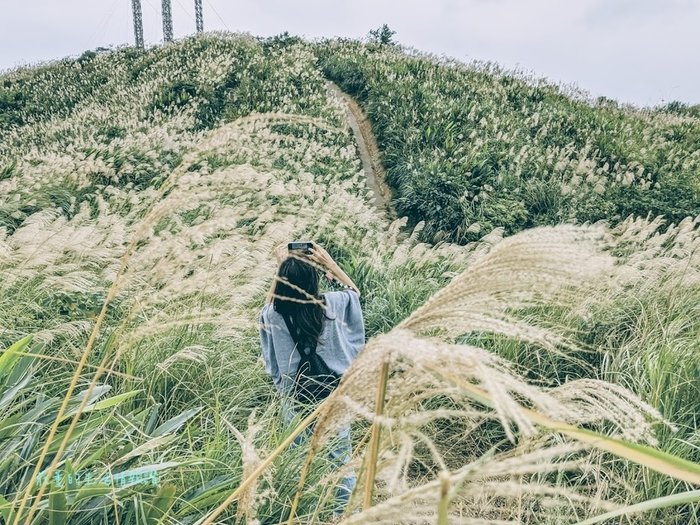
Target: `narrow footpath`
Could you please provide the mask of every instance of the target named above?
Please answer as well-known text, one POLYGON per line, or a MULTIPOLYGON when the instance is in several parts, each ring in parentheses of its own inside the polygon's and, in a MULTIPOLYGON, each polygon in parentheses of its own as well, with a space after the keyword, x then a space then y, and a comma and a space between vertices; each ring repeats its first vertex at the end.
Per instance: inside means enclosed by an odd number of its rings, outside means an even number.
POLYGON ((370 122, 362 109, 354 99, 339 88, 335 83, 328 81, 329 89, 343 104, 347 116, 347 120, 354 134, 368 186, 374 194, 374 204, 377 209, 386 214, 388 219, 392 220, 396 218, 396 213, 391 203, 392 197, 391 191, 385 180, 385 172, 381 162, 376 139, 372 131, 370 122))

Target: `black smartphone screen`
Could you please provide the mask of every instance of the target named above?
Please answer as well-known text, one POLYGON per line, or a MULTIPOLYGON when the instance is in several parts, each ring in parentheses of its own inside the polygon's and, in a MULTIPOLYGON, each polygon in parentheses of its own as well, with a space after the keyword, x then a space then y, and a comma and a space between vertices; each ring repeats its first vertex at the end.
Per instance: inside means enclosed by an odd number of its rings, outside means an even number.
POLYGON ((292 242, 288 243, 288 249, 289 251, 296 250, 303 250, 307 253, 312 247, 312 243, 310 242, 292 242))

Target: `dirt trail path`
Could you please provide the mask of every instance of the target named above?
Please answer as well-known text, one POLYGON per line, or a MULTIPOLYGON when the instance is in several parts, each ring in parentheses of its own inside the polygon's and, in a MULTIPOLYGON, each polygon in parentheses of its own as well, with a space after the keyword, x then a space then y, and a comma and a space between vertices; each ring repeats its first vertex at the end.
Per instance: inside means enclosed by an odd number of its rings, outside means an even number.
POLYGON ((343 104, 347 117, 348 122, 355 136, 368 186, 374 194, 374 203, 377 209, 386 214, 388 219, 392 220, 396 218, 396 213, 391 204, 392 195, 389 187, 385 181, 385 172, 381 162, 376 139, 372 131, 370 123, 362 109, 352 97, 342 91, 335 83, 328 81, 328 86, 333 93, 343 104))

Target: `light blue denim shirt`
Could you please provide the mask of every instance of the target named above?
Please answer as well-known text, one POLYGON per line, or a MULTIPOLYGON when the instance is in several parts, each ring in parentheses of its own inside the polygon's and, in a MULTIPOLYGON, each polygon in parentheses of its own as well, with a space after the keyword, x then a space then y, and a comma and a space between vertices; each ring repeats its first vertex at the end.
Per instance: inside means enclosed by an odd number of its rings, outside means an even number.
MULTIPOLYGON (((326 301, 326 317, 316 350, 317 353, 334 372, 343 374, 357 355, 365 343, 365 334, 363 318, 358 294, 352 290, 325 292, 324 296, 326 301)), ((282 393, 288 393, 294 388, 294 380, 300 359, 300 355, 281 315, 275 311, 272 304, 266 304, 262 309, 259 316, 261 345, 266 371, 270 374, 277 389, 282 393)))

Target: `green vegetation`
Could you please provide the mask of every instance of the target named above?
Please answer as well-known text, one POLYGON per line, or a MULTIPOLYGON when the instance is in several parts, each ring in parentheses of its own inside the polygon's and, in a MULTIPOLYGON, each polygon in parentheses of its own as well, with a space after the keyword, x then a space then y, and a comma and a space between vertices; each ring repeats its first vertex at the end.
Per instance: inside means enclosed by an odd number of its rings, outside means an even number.
POLYGON ((323 523, 330 519, 333 487, 340 475, 329 463, 325 450, 343 421, 353 421, 355 450, 351 464, 359 472, 349 523, 416 521, 420 515, 442 522, 576 523, 608 512, 625 516, 614 523, 698 525, 698 492, 691 490, 700 480, 699 222, 690 218, 672 226, 660 220, 622 220, 628 215, 664 214, 670 221, 697 214, 699 130, 695 109, 679 105, 644 113, 601 102, 598 106, 487 68, 468 67, 404 54, 384 26, 371 34, 375 42, 304 43, 288 34, 268 39, 214 33, 142 52, 129 49, 84 54, 82 57, 10 72, 0 77, 0 522, 97 524, 285 523, 294 507, 295 523, 323 523), (326 247, 361 288, 368 343, 335 396, 317 410, 313 448, 290 448, 283 445, 302 429, 283 425, 278 397, 262 366, 256 320, 275 270, 273 246, 293 238, 312 238, 326 247), (407 216, 391 223, 372 206, 355 143, 338 101, 325 88, 329 77, 365 105, 378 137, 399 213, 407 216), (51 468, 81 483, 46 482, 42 496, 36 479, 51 468), (614 225, 531 227, 608 218, 614 225))
POLYGON ((324 73, 361 102, 370 117, 380 146, 398 213, 416 222, 425 221, 423 240, 468 243, 497 227, 503 227, 508 235, 537 225, 605 220, 616 224, 631 214, 645 217, 663 215, 672 223, 700 213, 700 120, 694 110, 677 103, 658 111, 641 111, 604 101, 594 104, 575 93, 569 93, 556 86, 502 70, 491 64, 471 66, 404 51, 394 46, 332 40, 318 46, 319 61, 324 73))

